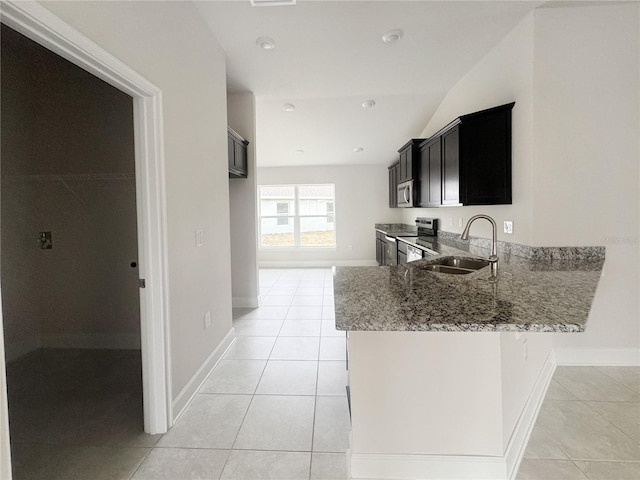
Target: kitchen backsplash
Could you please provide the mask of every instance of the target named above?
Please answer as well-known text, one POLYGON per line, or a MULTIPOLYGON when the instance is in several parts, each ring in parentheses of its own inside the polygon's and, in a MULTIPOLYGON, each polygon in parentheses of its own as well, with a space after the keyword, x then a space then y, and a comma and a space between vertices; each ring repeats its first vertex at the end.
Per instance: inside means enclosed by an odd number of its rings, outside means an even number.
MULTIPOLYGON (((498 252, 504 254, 508 254, 530 259, 541 260, 572 260, 605 259, 605 247, 601 246, 589 247, 536 247, 523 245, 501 241, 497 241, 497 246, 498 252)), ((470 236, 469 240, 465 241, 460 239, 460 234, 443 231, 438 231, 438 238, 454 246, 463 247, 472 247, 490 250, 492 241, 488 239, 470 236)))

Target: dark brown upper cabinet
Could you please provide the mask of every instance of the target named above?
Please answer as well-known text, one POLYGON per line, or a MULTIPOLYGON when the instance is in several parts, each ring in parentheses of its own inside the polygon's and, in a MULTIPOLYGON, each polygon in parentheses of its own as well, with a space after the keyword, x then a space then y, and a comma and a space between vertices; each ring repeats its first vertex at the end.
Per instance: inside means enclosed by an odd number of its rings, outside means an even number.
POLYGON ((247 152, 249 142, 232 129, 228 127, 228 162, 229 178, 247 178, 248 174, 247 152))
POLYGON ((421 187, 419 207, 508 204, 512 203, 511 160, 512 155, 511 134, 511 112, 515 104, 514 102, 459 117, 431 137, 420 144, 419 151, 421 162, 419 173, 421 187))
POLYGON ((442 179, 441 175, 442 169, 442 140, 440 136, 436 136, 422 143, 420 147, 421 165, 419 178, 420 184, 420 194, 418 207, 438 207, 442 205, 442 179))
POLYGON ((420 167, 420 158, 419 145, 425 139, 412 139, 407 143, 398 151, 399 155, 399 177, 397 180, 397 184, 412 180, 417 180, 420 167))
POLYGON ((397 208, 397 192, 398 178, 400 170, 400 165, 398 161, 392 165, 388 167, 389 179, 389 208, 397 208))

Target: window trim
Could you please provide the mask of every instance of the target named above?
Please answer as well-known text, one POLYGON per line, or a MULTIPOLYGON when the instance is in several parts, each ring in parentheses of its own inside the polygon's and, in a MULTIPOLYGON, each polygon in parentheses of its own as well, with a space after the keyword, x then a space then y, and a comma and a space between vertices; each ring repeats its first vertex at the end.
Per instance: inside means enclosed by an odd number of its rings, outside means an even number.
POLYGON ((337 250, 337 242, 336 203, 336 188, 334 183, 319 183, 307 184, 301 183, 299 184, 265 184, 257 186, 258 220, 258 249, 265 251, 271 250, 276 251, 281 251, 285 250, 289 251, 330 250, 337 250), (331 186, 333 189, 333 196, 330 200, 333 206, 331 213, 321 214, 304 215, 300 214, 300 200, 299 187, 303 186, 331 186), (294 187, 294 214, 280 215, 262 215, 262 204, 261 187, 294 187), (325 246, 304 245, 300 245, 301 237, 301 232, 300 219, 305 218, 327 218, 332 217, 334 244, 325 246), (272 246, 266 246, 262 245, 262 219, 275 219, 285 216, 293 220, 294 245, 272 246))

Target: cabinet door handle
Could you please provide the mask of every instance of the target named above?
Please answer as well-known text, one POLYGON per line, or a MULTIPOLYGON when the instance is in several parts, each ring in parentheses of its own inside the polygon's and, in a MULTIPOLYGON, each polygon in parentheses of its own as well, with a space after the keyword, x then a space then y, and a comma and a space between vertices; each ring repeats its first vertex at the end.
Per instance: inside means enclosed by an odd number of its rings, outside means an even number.
POLYGON ((409 203, 408 192, 408 187, 405 187, 403 190, 403 195, 405 202, 405 203, 409 203))

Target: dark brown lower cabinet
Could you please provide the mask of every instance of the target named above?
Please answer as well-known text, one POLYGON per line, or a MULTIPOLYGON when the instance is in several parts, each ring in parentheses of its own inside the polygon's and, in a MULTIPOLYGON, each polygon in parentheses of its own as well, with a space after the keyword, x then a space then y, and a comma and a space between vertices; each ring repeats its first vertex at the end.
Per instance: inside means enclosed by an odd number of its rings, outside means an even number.
POLYGON ((376 260, 379 266, 386 265, 386 253, 387 245, 385 237, 383 233, 376 231, 376 260))

